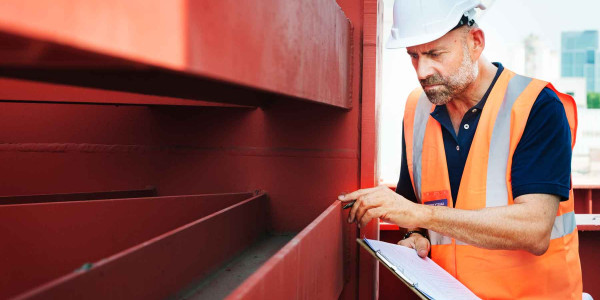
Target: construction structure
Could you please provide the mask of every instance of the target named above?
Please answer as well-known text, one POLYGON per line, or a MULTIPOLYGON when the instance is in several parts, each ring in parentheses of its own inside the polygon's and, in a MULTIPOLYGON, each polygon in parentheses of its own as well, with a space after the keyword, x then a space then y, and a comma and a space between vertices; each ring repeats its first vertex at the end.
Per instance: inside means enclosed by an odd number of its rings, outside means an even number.
MULTIPOLYGON (((380 85, 382 2, 375 0, 252 1, 130 0, 1 0, 0 5, 0 137, 0 234, 3 240, 0 258, 0 299, 372 299, 392 297, 412 297, 410 292, 394 285, 372 257, 355 243, 357 236, 379 239, 380 225, 376 220, 362 229, 348 223, 337 199, 339 193, 377 185, 377 122, 380 85)), ((592 185, 576 190, 579 212, 591 214, 600 212, 599 191, 592 185)), ((599 269, 597 255, 591 251, 581 255, 584 266, 584 289, 594 295, 590 281, 599 269)), ((580 233, 583 252, 598 246, 597 227, 590 225, 580 233)), ((384 223, 382 238, 392 241, 402 232, 384 223)))

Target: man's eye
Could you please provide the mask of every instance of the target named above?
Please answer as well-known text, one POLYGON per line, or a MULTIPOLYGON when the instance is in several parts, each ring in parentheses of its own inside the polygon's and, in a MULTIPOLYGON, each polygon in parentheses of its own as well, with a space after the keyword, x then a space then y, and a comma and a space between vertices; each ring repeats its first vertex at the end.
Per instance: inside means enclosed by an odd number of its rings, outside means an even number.
POLYGON ((430 56, 433 57, 439 57, 440 55, 440 53, 431 53, 430 56))

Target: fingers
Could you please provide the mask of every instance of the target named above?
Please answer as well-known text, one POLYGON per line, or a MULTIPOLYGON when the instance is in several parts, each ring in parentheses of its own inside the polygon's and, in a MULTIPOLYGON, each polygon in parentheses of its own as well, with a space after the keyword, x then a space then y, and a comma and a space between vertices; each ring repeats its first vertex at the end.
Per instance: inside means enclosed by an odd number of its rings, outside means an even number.
POLYGON ((415 238, 411 237, 403 240, 401 240, 396 244, 403 246, 413 249, 417 248, 416 247, 415 242, 415 238))
POLYGON ((413 249, 415 249, 418 255, 423 258, 427 256, 430 250, 430 244, 429 240, 422 236, 417 234, 414 235, 406 239, 400 241, 396 244, 413 249))
POLYGON ((368 210, 362 215, 360 219, 357 219, 358 224, 359 228, 364 227, 373 219, 375 218, 379 218, 383 209, 379 207, 375 208, 373 208, 368 210))
POLYGON ((338 196, 338 200, 345 202, 358 199, 358 197, 369 193, 377 189, 377 187, 373 187, 375 188, 361 189, 348 194, 338 196))
POLYGON ((362 197, 358 197, 358 198, 351 208, 350 212, 349 213, 349 217, 348 222, 350 222, 350 223, 355 221, 356 214, 358 210, 362 204, 361 202, 362 202, 364 198, 361 196, 362 197))
POLYGON ((368 217, 373 218, 381 216, 381 209, 375 209, 381 207, 382 203, 381 199, 377 195, 373 193, 364 196, 358 197, 361 198, 361 202, 357 209, 355 217, 357 221, 360 225, 366 225, 361 222, 363 218, 368 217), (370 211, 370 213, 367 217, 367 215, 370 211))
POLYGON ((391 191, 385 186, 379 186, 374 188, 362 189, 345 195, 341 195, 337 198, 343 202, 356 200, 349 213, 348 222, 352 222, 357 221, 359 227, 364 226, 372 219, 379 216, 378 212, 374 211, 367 215, 366 214, 375 207, 379 207, 381 204, 380 198, 385 196, 386 190, 391 191))
MULTIPOLYGON (((362 216, 367 208, 369 207, 365 207, 365 201, 367 201, 372 197, 373 193, 369 192, 370 193, 365 193, 361 195, 356 198, 356 201, 352 207, 351 210, 349 214, 349 222, 354 222, 354 221, 359 219, 358 216, 362 216), (360 211, 360 215, 357 216, 357 215, 360 211)), ((368 206, 369 204, 370 203, 366 203, 368 206)))
POLYGON ((424 237, 417 234, 415 234, 415 248, 417 252, 418 255, 423 258, 427 256, 430 250, 430 243, 428 239, 424 237))

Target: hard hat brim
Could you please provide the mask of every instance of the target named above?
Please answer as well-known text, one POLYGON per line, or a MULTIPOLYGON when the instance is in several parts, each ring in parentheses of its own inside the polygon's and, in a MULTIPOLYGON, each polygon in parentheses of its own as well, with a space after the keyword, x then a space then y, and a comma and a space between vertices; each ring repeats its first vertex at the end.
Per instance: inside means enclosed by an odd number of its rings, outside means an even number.
POLYGON ((386 49, 394 49, 410 47, 414 46, 428 43, 437 40, 443 36, 448 32, 441 34, 434 34, 417 36, 404 38, 400 39, 394 38, 390 35, 386 44, 386 49))
MULTIPOLYGON (((396 38, 391 34, 388 39, 386 43, 385 48, 390 49, 394 49, 410 47, 425 44, 436 40, 440 38, 449 32, 453 27, 452 25, 447 31, 443 32, 437 32, 426 34, 415 35, 402 38, 396 38)), ((469 9, 478 8, 482 10, 486 10, 486 6, 481 3, 477 3, 477 4, 468 8, 469 9)))

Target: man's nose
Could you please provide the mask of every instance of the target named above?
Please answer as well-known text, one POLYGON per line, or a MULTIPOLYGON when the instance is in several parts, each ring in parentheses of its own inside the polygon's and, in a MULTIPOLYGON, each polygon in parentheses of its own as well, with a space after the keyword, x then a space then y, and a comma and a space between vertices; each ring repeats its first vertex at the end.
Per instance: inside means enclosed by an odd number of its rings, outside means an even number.
POLYGON ((428 78, 434 74, 434 69, 431 63, 428 59, 424 58, 419 58, 419 59, 416 70, 417 75, 419 80, 424 80, 428 78))

